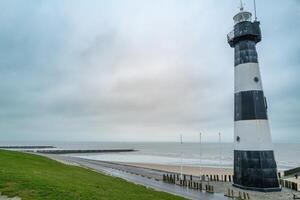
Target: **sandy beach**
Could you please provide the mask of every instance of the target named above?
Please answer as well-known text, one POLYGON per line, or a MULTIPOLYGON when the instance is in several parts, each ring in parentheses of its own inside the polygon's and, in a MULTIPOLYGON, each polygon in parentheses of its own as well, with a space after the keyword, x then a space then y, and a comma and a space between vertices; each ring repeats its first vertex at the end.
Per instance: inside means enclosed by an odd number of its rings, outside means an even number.
MULTIPOLYGON (((198 168, 200 167, 187 166, 183 166, 182 170, 183 174, 191 175, 195 176, 204 175, 233 175, 233 169, 227 168, 218 168, 208 167, 204 167, 198 168)), ((176 165, 168 165, 158 164, 138 163, 121 163, 131 166, 140 167, 149 169, 153 169, 163 171, 165 171, 173 173, 180 173, 181 169, 180 170, 180 166, 176 165)))

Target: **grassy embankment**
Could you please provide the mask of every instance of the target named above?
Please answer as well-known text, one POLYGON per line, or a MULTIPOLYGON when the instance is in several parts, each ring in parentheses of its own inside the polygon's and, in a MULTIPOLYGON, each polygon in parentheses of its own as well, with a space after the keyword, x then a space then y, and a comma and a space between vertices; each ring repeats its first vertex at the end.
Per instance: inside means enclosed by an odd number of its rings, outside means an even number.
POLYGON ((79 199, 86 200, 95 200, 99 199, 108 200, 122 200, 126 199, 135 200, 150 200, 167 199, 178 200, 182 198, 165 193, 152 190, 145 187, 133 184, 118 178, 107 176, 84 168, 73 166, 68 166, 44 157, 30 154, 0 150, 0 191, 4 194, 10 196, 18 196, 22 198, 22 200, 75 200, 79 199))

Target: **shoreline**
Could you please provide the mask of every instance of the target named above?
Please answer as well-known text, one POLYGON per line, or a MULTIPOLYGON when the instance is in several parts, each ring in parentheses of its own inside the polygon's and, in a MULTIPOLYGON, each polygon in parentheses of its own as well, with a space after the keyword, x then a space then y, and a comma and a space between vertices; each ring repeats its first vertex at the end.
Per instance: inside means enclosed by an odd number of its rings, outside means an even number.
MULTIPOLYGON (((231 168, 225 168, 203 167, 185 166, 183 164, 182 168, 182 172, 183 174, 196 176, 203 175, 217 175, 215 174, 222 175, 233 175, 233 169, 231 168)), ((155 170, 173 173, 179 173, 181 172, 180 165, 171 165, 161 164, 145 163, 141 163, 123 162, 114 162, 118 164, 131 166, 138 167, 155 170)))

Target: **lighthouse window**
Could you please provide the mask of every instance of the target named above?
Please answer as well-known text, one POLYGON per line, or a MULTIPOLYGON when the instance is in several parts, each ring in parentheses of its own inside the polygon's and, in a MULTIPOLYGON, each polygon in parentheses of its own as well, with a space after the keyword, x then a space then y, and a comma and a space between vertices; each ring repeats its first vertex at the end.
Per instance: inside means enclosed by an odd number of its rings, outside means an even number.
POLYGON ((237 136, 236 141, 239 142, 240 142, 240 138, 241 137, 237 136))
POLYGON ((259 78, 257 77, 255 77, 254 80, 257 84, 259 82, 259 78))

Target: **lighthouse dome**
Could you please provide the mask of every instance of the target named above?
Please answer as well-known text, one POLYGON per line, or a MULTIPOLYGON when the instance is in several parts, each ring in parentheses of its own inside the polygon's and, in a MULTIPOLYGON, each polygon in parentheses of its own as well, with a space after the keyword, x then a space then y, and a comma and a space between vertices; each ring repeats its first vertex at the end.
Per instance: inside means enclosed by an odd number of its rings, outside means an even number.
POLYGON ((233 17, 234 21, 235 24, 246 21, 251 21, 252 19, 252 13, 251 13, 247 11, 242 11, 240 12, 233 17))

